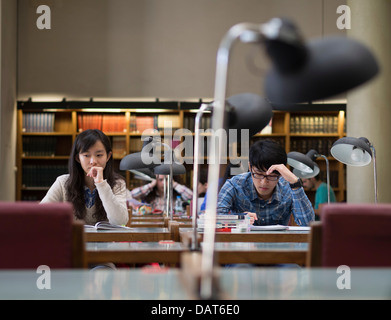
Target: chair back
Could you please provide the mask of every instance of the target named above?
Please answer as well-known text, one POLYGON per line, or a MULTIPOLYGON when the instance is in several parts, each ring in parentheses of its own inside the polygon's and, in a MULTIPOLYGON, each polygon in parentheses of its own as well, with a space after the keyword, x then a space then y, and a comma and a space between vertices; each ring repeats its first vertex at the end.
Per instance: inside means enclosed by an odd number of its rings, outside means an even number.
POLYGON ((46 265, 52 268, 60 268, 83 267, 84 263, 83 255, 84 249, 83 224, 74 222, 72 205, 68 203, 55 203, 41 204, 30 202, 0 202, 0 269, 27 269, 36 268, 41 265, 46 265))
POLYGON ((324 267, 335 267, 341 265, 346 265, 350 267, 391 267, 391 204, 360 204, 334 203, 323 206, 321 214, 321 223, 315 224, 313 226, 310 250, 316 256, 313 251, 318 249, 319 260, 312 258, 314 262, 324 267))

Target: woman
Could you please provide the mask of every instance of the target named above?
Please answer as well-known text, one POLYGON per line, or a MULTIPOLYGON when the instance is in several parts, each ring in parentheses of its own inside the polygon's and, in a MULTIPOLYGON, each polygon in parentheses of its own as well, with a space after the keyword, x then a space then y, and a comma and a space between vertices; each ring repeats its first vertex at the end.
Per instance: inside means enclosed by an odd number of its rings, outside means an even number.
POLYGON ((126 185, 122 176, 114 172, 111 144, 107 136, 99 130, 86 130, 78 135, 73 145, 68 164, 69 174, 65 174, 58 177, 45 196, 40 203, 53 202, 62 202, 67 201, 73 204, 76 218, 82 220, 87 224, 94 224, 99 221, 108 221, 113 224, 122 225, 127 223, 128 219, 128 213, 126 203, 126 185))
MULTIPOLYGON (((134 189, 129 193, 133 199, 142 200, 151 205, 153 209, 157 209, 163 211, 165 210, 164 187, 164 175, 156 175, 156 179, 155 179, 150 183, 134 189)), ((183 185, 182 185, 175 181, 173 181, 173 190, 174 192, 173 197, 173 201, 176 199, 177 195, 180 195, 183 201, 192 200, 192 190, 183 185)))

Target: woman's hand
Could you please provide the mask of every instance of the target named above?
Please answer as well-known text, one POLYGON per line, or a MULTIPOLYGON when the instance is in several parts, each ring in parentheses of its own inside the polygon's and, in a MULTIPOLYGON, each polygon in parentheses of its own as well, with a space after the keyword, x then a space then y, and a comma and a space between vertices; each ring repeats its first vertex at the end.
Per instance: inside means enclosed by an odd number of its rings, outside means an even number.
POLYGON ((103 182, 104 178, 103 176, 103 172, 104 168, 100 167, 91 167, 90 171, 87 174, 87 176, 93 178, 94 182, 95 183, 99 183, 103 182))

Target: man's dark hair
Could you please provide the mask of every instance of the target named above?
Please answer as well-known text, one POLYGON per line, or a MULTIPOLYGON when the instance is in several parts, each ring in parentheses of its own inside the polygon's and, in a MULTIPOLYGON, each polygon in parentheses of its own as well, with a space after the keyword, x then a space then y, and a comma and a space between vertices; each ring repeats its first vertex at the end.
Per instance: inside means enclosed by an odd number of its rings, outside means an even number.
POLYGON ((249 159, 250 165, 255 167, 260 170, 267 170, 271 165, 278 164, 282 164, 287 165, 287 156, 286 152, 282 146, 272 140, 257 140, 250 148, 249 155, 249 159))

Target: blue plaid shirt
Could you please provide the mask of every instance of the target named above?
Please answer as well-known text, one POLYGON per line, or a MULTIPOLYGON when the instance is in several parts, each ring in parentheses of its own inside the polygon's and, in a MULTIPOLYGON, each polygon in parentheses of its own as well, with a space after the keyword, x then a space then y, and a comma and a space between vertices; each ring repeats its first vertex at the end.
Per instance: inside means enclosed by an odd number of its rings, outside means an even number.
POLYGON ((258 218, 253 225, 273 225, 275 224, 288 225, 291 213, 293 214, 295 221, 298 225, 305 226, 309 225, 309 222, 314 220, 314 211, 311 203, 305 193, 302 187, 295 190, 292 190, 288 182, 281 177, 278 182, 271 198, 265 201, 259 197, 253 184, 251 173, 250 172, 238 175, 226 181, 219 193, 219 198, 217 208, 218 214, 242 214, 247 211, 256 213, 258 218))

